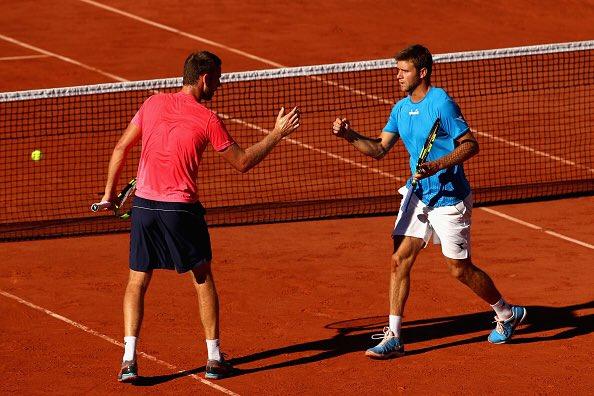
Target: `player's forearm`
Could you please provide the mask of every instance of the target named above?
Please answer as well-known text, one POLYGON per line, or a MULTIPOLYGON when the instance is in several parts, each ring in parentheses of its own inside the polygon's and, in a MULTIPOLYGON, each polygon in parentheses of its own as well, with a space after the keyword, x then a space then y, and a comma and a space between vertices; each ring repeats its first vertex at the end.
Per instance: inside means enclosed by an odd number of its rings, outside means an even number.
POLYGON ((368 156, 372 157, 376 159, 380 159, 386 154, 387 150, 382 146, 381 142, 375 140, 362 135, 352 129, 350 129, 345 139, 350 143, 358 150, 364 154, 368 156))
POLYGON ((452 167, 452 166, 461 164, 468 160, 479 152, 479 146, 477 142, 473 140, 469 140, 463 142, 458 146, 449 154, 443 157, 436 161, 438 165, 439 169, 444 169, 452 167))
POLYGON ((251 146, 245 150, 243 158, 241 160, 239 170, 244 173, 248 171, 262 161, 282 139, 282 135, 275 131, 272 132, 259 142, 251 146))
POLYGON ((110 197, 114 195, 115 188, 122 170, 124 166, 127 155, 127 150, 119 147, 116 147, 113 152, 108 166, 108 175, 104 195, 110 197))
POLYGON ((105 194, 104 199, 109 199, 113 198, 115 189, 121 172, 125 164, 128 153, 141 136, 141 128, 137 125, 133 123, 130 123, 120 138, 112 153, 108 167, 108 175, 105 190, 105 194))

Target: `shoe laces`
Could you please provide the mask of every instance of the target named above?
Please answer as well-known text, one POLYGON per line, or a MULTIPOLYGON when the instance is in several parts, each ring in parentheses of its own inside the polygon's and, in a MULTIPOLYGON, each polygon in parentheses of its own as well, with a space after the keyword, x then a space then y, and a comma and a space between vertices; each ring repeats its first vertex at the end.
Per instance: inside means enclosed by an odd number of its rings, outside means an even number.
POLYGON ((501 319, 496 316, 494 322, 492 323, 496 323, 496 327, 495 330, 496 332, 502 335, 507 335, 507 330, 504 325, 505 325, 505 323, 509 321, 509 319, 505 320, 501 319))
POLYGON ((371 338, 374 339, 382 339, 382 342, 379 344, 382 345, 390 339, 392 338, 396 338, 394 334, 390 329, 390 328, 386 326, 386 327, 383 328, 382 333, 377 333, 372 335, 371 338))

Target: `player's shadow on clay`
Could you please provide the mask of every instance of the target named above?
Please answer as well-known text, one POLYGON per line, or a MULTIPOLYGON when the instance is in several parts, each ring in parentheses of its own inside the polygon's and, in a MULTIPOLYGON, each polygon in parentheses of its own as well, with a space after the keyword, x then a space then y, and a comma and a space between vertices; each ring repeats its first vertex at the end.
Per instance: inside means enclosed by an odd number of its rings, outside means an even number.
MULTIPOLYGON (((321 361, 351 353, 360 353, 379 342, 370 338, 372 334, 379 333, 385 325, 386 315, 349 320, 328 324, 324 328, 337 330, 333 337, 263 351, 229 360, 236 367, 241 365, 294 354, 308 355, 251 368, 239 369, 235 375, 240 375, 321 361)), ((403 340, 407 349, 405 357, 425 353, 435 350, 486 341, 487 335, 495 327, 492 323, 493 312, 478 313, 410 321, 403 324, 403 340), (472 333, 472 337, 443 342, 439 341, 451 337, 462 336, 472 333), (430 341, 432 345, 421 348, 415 348, 415 344, 430 341)), ((511 342, 516 344, 562 340, 588 334, 594 332, 594 314, 581 315, 579 311, 594 308, 594 301, 563 307, 527 306, 527 318, 515 335, 511 342)), ((136 385, 149 386, 193 374, 201 375, 204 371, 204 366, 169 375, 140 378, 136 385)))

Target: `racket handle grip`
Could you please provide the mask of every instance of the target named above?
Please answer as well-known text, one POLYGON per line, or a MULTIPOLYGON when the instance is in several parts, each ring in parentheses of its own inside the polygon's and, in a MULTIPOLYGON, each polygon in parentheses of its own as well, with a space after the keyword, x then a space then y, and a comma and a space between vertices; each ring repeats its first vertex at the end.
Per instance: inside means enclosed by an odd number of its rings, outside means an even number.
POLYGON ((91 205, 91 209, 93 212, 97 212, 103 209, 109 209, 113 207, 113 205, 111 202, 103 201, 104 202, 94 203, 91 205))

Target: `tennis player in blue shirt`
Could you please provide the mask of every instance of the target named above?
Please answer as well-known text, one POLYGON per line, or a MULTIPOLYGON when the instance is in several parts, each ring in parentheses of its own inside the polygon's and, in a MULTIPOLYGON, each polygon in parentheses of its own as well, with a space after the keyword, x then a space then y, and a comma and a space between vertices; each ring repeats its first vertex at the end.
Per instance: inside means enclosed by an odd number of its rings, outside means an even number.
POLYGON ((499 344, 507 342, 512 336, 516 328, 526 318, 526 308, 519 306, 511 305, 505 301, 489 276, 471 262, 470 235, 472 204, 472 193, 464 172, 463 163, 479 152, 479 146, 456 103, 443 89, 431 85, 432 56, 428 49, 420 45, 414 45, 403 50, 395 56, 399 88, 408 94, 394 106, 386 125, 378 138, 372 139, 357 133, 346 118, 337 118, 333 125, 333 134, 348 141, 365 155, 381 160, 400 138, 410 155, 410 165, 412 176, 399 191, 403 196, 393 231, 394 251, 391 262, 389 326, 382 333, 372 337, 381 341, 378 345, 365 351, 368 358, 385 359, 404 355, 404 346, 400 338, 402 318, 410 287, 410 272, 418 254, 433 237, 435 243, 441 243, 441 248, 451 274, 493 307, 495 312, 496 328, 487 336, 490 343, 499 344), (425 161, 418 168, 417 163, 431 129, 438 118, 440 123, 437 135, 425 161))

